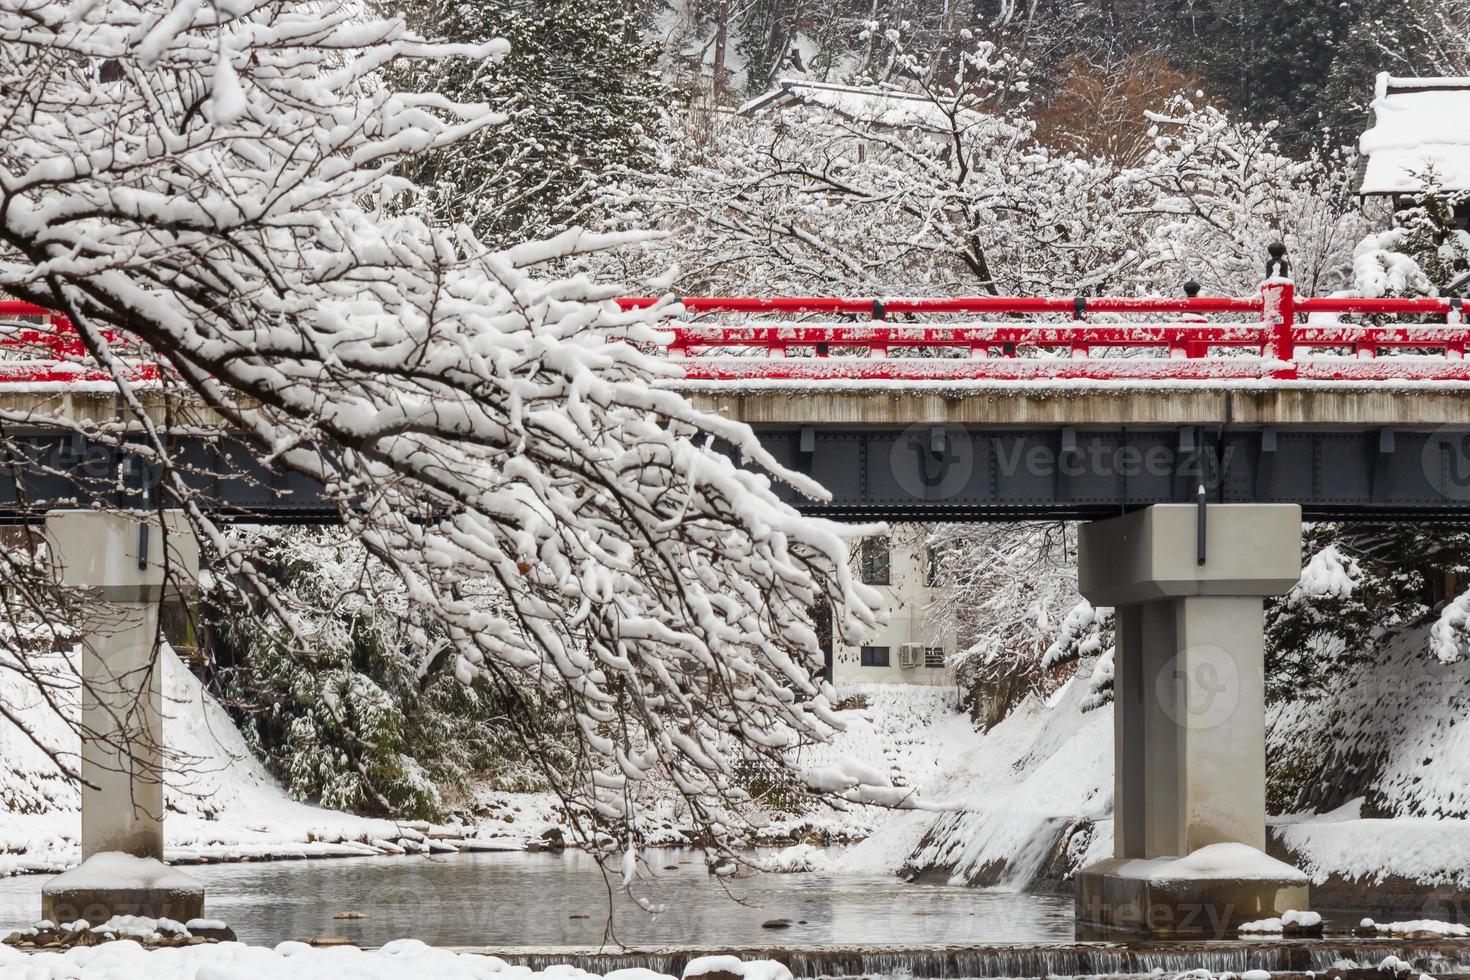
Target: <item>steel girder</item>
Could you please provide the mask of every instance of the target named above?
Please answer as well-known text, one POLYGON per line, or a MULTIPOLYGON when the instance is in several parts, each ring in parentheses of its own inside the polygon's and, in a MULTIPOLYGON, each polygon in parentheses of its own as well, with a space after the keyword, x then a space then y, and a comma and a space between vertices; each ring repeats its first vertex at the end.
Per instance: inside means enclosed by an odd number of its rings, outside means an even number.
MULTIPOLYGON (((756 427, 764 446, 783 465, 813 478, 832 493, 829 501, 811 501, 782 483, 777 492, 806 513, 848 520, 984 521, 1099 518, 1158 503, 1198 503, 1201 486, 1208 502, 1298 503, 1312 520, 1470 520, 1470 428, 1341 430, 1328 428, 1110 427, 989 428, 958 425, 891 427, 756 427)), ((69 433, 12 437, 0 458, 0 522, 35 521, 49 509, 84 506, 157 507, 159 470, 146 451, 87 442, 69 433)), ((201 436, 174 439, 175 471, 205 507, 223 518, 276 523, 335 522, 339 511, 312 480, 292 472, 263 466, 243 442, 201 436)))
POLYGON ((757 427, 763 444, 784 465, 814 478, 833 494, 829 502, 808 501, 784 485, 779 492, 806 512, 848 520, 996 521, 1034 519, 1096 519, 1156 503, 1198 503, 1201 486, 1208 502, 1298 503, 1312 520, 1470 520, 1470 428, 1426 430, 1295 428, 1144 427, 994 429, 957 425, 888 428, 757 427))

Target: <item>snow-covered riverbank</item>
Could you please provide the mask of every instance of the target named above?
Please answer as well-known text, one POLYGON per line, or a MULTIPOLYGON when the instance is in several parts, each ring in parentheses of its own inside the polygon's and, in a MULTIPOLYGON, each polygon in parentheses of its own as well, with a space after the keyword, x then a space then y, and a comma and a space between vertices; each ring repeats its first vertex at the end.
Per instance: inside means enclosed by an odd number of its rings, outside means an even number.
MULTIPOLYGON (((477 802, 485 819, 438 824, 361 817, 294 801, 253 756, 227 714, 171 651, 165 651, 162 667, 167 717, 168 763, 165 830, 168 860, 184 863, 514 849, 537 846, 549 829, 558 826, 551 797, 544 794, 486 794, 477 802)), ((80 818, 77 785, 61 776, 49 755, 7 721, 0 726, 0 875, 63 870, 79 861, 80 818)), ((0 695, 46 746, 59 750, 69 765, 75 765, 76 735, 41 699, 35 688, 7 674, 0 674, 0 695)))
MULTIPOLYGON (((572 967, 553 967, 541 972, 511 965, 495 957, 432 948, 416 940, 401 940, 368 952, 351 946, 317 948, 291 941, 271 948, 229 943, 147 951, 135 942, 123 941, 63 952, 23 953, 0 946, 0 976, 23 976, 30 980, 257 980, 288 977, 298 980, 468 980, 472 978, 545 978, 549 980, 579 980, 596 976, 572 967)), ((770 960, 743 961, 726 955, 693 960, 683 973, 683 980, 792 980, 790 970, 770 960)), ((648 970, 632 969, 608 973, 607 980, 676 980, 648 970)))
MULTIPOLYGON (((977 732, 950 689, 875 684, 842 691, 845 732, 832 744, 807 750, 803 765, 822 765, 843 756, 921 794, 940 810, 895 812, 860 806, 772 815, 756 843, 863 841, 838 859, 833 871, 900 873, 1017 890, 1065 893, 1076 870, 1111 852, 1112 720, 1110 707, 1083 712, 1088 685, 1075 681, 1047 701, 1027 699, 990 732, 977 732)), ((1313 810, 1273 819, 1272 852, 1309 872, 1321 901, 1346 902, 1370 889, 1379 904, 1441 916, 1455 910, 1470 887, 1470 797, 1470 726, 1457 725, 1470 704, 1470 672, 1426 656, 1420 630, 1388 642, 1381 659, 1337 680, 1337 694, 1327 702, 1279 707, 1272 717, 1273 782, 1279 795, 1292 792, 1292 779, 1324 785, 1313 810)), ((179 863, 504 850, 557 846, 569 838, 550 795, 477 792, 444 825, 365 818, 295 802, 254 758, 224 711, 171 653, 163 664, 173 757, 168 786, 167 857, 179 863)), ((79 860, 77 791, 32 742, 0 723, 0 875, 65 869, 79 860)), ((0 693, 27 715, 50 745, 73 745, 76 737, 23 686, 0 676, 0 693)), ((672 807, 643 835, 650 846, 686 846, 690 843, 672 807)), ((822 870, 823 860, 795 861, 785 870, 822 870)))
MULTIPOLYGON (((572 843, 555 797, 547 793, 474 792, 458 806, 457 817, 440 824, 364 817, 294 801, 253 755, 226 713, 175 655, 166 650, 163 663, 169 755, 166 794, 166 858, 173 863, 190 863, 553 848, 572 843)), ((0 875, 61 871, 79 862, 80 819, 77 786, 61 776, 53 760, 28 736, 0 718, 0 875)), ((849 727, 836 744, 813 750, 809 764, 846 755, 890 776, 898 785, 908 785, 939 765, 934 725, 957 718, 953 691, 882 689, 859 697, 843 715, 849 727)), ((753 844, 850 842, 867 836, 887 812, 865 807, 836 810, 823 807, 802 814, 773 813, 753 844)), ((75 765, 76 735, 30 685, 0 674, 0 695, 46 746, 59 750, 69 765, 75 765)), ((671 805, 663 813, 652 807, 643 842, 646 846, 687 847, 691 839, 671 805)))
MULTIPOLYGON (((1308 872, 1317 904, 1332 906, 1390 908, 1437 918, 1465 915, 1470 882, 1470 733, 1470 672, 1461 665, 1444 665, 1428 654, 1425 630, 1414 628, 1386 641, 1376 658, 1332 680, 1331 694, 1317 701, 1284 705, 1272 711, 1269 734, 1273 793, 1278 799, 1305 798, 1311 805, 1301 812, 1274 817, 1270 824, 1271 852, 1308 872)), ((1046 702, 1030 697, 989 733, 976 732, 959 716, 917 719, 909 741, 932 747, 935 766, 915 769, 916 785, 927 799, 950 803, 950 811, 887 814, 869 838, 839 859, 837 870, 879 869, 976 885, 1064 893, 1077 870, 1112 853, 1112 706, 1083 712, 1086 682, 1075 680, 1046 702)))

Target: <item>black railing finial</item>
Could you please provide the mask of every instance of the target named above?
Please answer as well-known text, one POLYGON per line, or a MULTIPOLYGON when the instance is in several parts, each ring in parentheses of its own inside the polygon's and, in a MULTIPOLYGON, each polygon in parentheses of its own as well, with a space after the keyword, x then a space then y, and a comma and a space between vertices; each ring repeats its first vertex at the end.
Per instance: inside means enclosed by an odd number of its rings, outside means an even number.
POLYGON ((1268 245, 1268 253, 1269 257, 1266 266, 1266 279, 1290 278, 1290 266, 1286 257, 1287 251, 1285 244, 1278 241, 1268 245))

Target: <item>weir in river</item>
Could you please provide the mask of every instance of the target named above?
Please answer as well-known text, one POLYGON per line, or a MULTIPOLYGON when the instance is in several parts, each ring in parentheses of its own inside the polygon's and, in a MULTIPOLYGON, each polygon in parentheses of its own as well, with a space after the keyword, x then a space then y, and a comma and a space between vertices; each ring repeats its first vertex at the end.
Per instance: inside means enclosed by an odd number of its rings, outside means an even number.
POLYGON ((1264 970, 1276 973, 1301 973, 1375 966, 1392 955, 1440 978, 1470 972, 1470 942, 1449 940, 1412 941, 1330 939, 1320 940, 1171 943, 1160 942, 999 945, 976 947, 893 947, 867 946, 801 948, 717 946, 612 950, 559 947, 527 948, 475 948, 469 951, 485 953, 538 970, 565 963, 601 975, 617 969, 640 968, 679 977, 690 960, 701 956, 729 954, 745 959, 774 959, 786 964, 798 978, 898 976, 944 980, 951 978, 1028 978, 1114 975, 1133 976, 1204 969, 1216 974, 1264 970))

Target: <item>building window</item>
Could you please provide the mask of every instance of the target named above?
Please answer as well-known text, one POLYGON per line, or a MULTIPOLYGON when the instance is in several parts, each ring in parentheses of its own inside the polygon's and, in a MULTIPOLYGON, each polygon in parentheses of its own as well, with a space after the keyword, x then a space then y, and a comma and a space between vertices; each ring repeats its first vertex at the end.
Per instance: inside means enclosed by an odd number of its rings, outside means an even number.
POLYGON ((864 538, 860 552, 860 578, 865 585, 890 585, 890 547, 888 538, 883 537, 864 538))
POLYGON ((937 588, 940 584, 941 570, 939 549, 931 544, 926 546, 924 560, 924 570, 923 583, 926 588, 937 588))
POLYGON ((945 665, 945 650, 941 647, 926 647, 924 651, 924 666, 927 668, 943 668, 945 665))
POLYGON ((860 648, 860 665, 864 667, 888 667, 890 663, 890 648, 886 646, 871 646, 865 645, 860 648))

